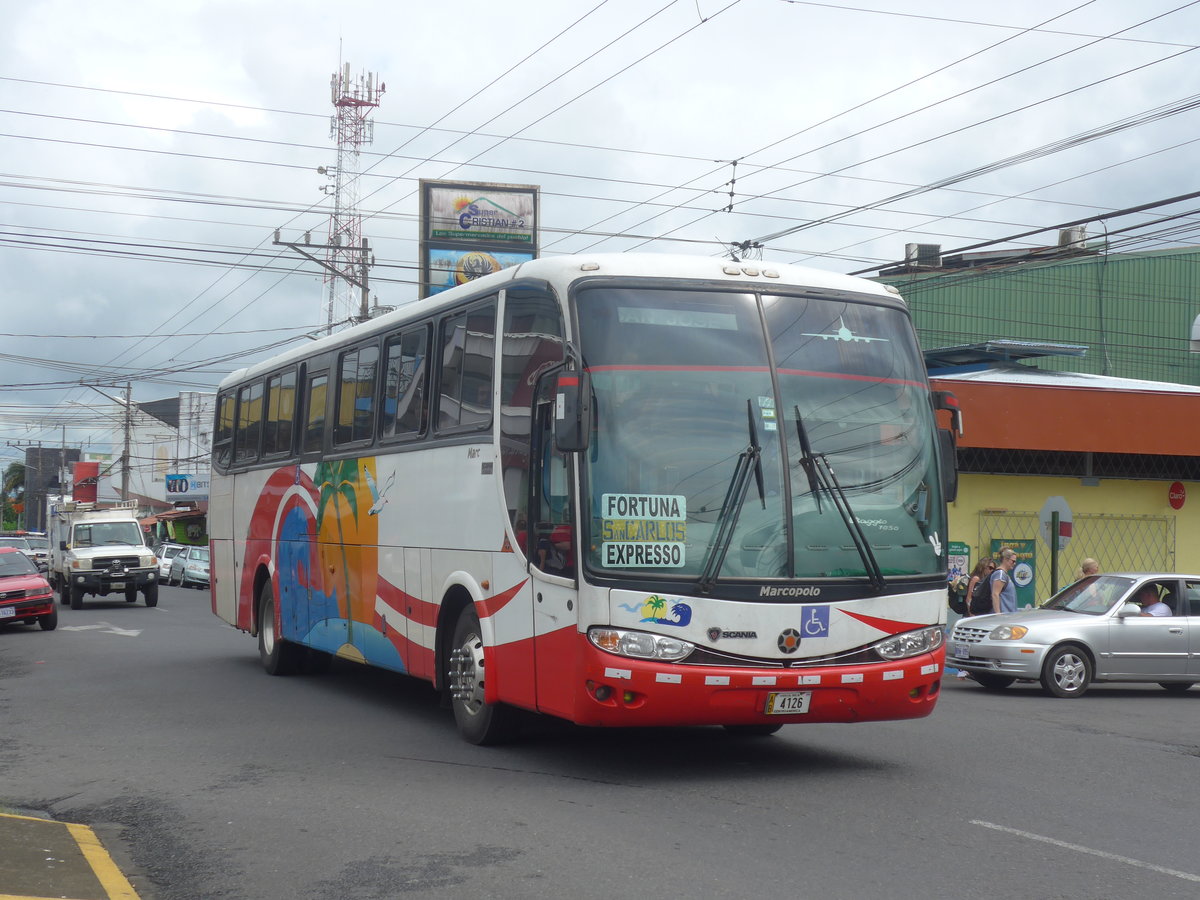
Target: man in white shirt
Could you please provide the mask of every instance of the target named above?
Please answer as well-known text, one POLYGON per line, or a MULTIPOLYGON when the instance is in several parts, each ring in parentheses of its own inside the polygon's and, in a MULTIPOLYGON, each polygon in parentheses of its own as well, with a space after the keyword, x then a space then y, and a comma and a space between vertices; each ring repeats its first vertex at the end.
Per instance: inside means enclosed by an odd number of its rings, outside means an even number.
POLYGON ((1168 616, 1172 615, 1171 609, 1159 597, 1157 585, 1147 584, 1140 589, 1136 600, 1142 607, 1141 616, 1168 616))

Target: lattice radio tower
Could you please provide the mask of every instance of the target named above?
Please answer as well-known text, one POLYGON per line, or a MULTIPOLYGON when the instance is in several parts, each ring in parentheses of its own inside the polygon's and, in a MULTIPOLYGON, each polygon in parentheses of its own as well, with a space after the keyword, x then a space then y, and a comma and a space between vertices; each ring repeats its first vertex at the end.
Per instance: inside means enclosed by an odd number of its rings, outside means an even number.
POLYGON ((362 218, 358 205, 360 189, 360 153, 362 146, 373 142, 373 123, 367 118, 378 105, 386 87, 373 72, 351 77, 349 62, 331 77, 331 97, 335 112, 331 119, 330 137, 336 137, 338 152, 336 167, 322 171, 334 183, 324 186, 325 193, 333 193, 334 207, 330 218, 325 265, 328 288, 327 315, 327 331, 331 333, 335 319, 356 315, 364 320, 369 316, 368 271, 370 259, 367 239, 362 237, 362 218), (354 297, 353 288, 359 291, 358 303, 354 297))

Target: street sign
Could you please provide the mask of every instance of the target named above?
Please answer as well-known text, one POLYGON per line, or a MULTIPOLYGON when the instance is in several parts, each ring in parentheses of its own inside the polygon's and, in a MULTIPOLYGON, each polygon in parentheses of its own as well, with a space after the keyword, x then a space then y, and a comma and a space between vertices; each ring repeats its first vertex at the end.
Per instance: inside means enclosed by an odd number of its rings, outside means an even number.
POLYGON ((1061 496, 1052 496, 1045 503, 1039 512, 1040 532, 1042 539, 1047 545, 1051 545, 1051 530, 1053 513, 1058 513, 1058 544, 1057 549, 1061 551, 1065 549, 1073 533, 1073 527, 1072 512, 1066 500, 1061 496))

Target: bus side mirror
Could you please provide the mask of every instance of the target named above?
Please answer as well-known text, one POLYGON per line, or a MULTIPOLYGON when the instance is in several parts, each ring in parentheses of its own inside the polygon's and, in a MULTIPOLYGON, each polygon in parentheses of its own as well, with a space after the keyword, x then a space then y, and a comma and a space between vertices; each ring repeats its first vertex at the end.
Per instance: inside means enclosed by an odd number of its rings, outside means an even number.
POLYGON ((955 395, 948 391, 931 391, 934 409, 940 411, 949 411, 951 415, 951 423, 953 429, 960 437, 963 433, 963 422, 961 409, 955 395))
POLYGON ((936 431, 938 440, 939 460, 943 498, 948 504, 956 499, 958 486, 958 477, 956 443, 953 432, 939 427, 936 431))
POLYGON ((590 375, 585 371, 563 371, 557 377, 554 416, 554 435, 556 448, 563 452, 576 452, 586 450, 589 446, 592 416, 590 375))

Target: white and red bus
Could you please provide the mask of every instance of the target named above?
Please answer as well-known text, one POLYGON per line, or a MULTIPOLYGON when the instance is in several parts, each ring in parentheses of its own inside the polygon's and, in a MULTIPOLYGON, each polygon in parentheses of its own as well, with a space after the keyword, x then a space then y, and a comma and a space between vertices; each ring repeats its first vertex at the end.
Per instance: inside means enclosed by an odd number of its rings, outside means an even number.
POLYGON ((492 743, 511 733, 516 707, 592 726, 720 725, 744 733, 771 733, 786 723, 894 720, 927 716, 938 699, 946 608, 946 500, 954 491, 953 436, 937 423, 937 409, 957 414, 951 396, 931 391, 908 310, 894 290, 869 281, 792 266, 629 254, 539 259, 478 279, 233 374, 219 388, 209 513, 214 613, 257 638, 262 662, 270 674, 325 668, 333 655, 427 679, 449 698, 462 736, 476 743, 492 743))

